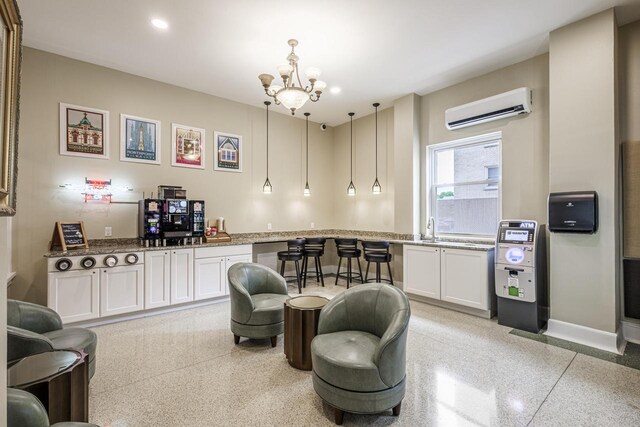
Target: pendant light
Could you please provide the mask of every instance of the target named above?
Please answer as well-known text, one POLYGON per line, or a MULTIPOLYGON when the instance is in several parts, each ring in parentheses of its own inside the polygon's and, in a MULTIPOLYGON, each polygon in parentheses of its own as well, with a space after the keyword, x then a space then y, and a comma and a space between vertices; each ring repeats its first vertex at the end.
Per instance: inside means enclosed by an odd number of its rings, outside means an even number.
POLYGON ((303 193, 304 196, 309 197, 311 193, 308 181, 309 163, 309 119, 310 113, 306 111, 304 114, 306 118, 306 182, 305 187, 303 193))
POLYGON ((269 105, 272 103, 269 101, 265 101, 264 103, 266 107, 266 179, 263 185, 263 193, 268 194, 272 194, 272 186, 269 179, 268 175, 269 145, 269 105))
POLYGON ((347 114, 350 116, 351 125, 351 146, 350 153, 351 157, 350 164, 350 181, 349 185, 347 189, 347 196, 356 196, 356 190, 355 186, 353 182, 353 117, 356 113, 351 112, 347 114))
POLYGON ((372 194, 380 194, 382 191, 381 186, 378 179, 378 108, 380 104, 376 102, 373 105, 375 109, 375 180, 372 187, 372 194))

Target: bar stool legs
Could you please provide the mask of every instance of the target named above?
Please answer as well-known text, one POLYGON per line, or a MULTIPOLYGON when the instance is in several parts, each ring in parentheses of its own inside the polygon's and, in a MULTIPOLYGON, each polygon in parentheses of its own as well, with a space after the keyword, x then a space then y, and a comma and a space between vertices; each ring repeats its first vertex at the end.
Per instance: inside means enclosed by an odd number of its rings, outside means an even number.
POLYGON ((338 269, 337 269, 335 285, 337 286, 339 278, 342 277, 347 280, 347 288, 348 290, 354 278, 360 281, 360 283, 364 283, 362 272, 361 265, 359 257, 355 257, 358 265, 359 274, 354 274, 352 270, 352 257, 343 257, 339 257, 338 269), (340 271, 342 260, 343 258, 347 258, 347 272, 341 275, 340 271))
POLYGON ((305 257, 303 260, 302 272, 303 282, 303 288, 306 288, 306 283, 307 279, 308 271, 309 258, 314 258, 314 266, 315 274, 314 272, 316 281, 320 280, 322 288, 324 285, 324 280, 321 263, 320 256, 312 256, 314 257, 305 257))
MULTIPOLYGON (((375 271, 375 281, 379 283, 384 279, 381 279, 381 267, 379 262, 373 262, 376 264, 375 271)), ((385 279, 385 281, 387 281, 392 285, 394 285, 391 269, 390 264, 390 262, 386 262, 388 269, 388 275, 389 279, 385 279)), ((364 282, 366 283, 369 281, 368 276, 371 262, 367 260, 367 265, 365 273, 365 277, 364 282)))
MULTIPOLYGON (((302 287, 302 283, 301 272, 298 260, 294 260, 295 267, 296 273, 296 279, 299 292, 301 295, 302 287)), ((284 278, 286 279, 286 276, 284 275, 285 271, 285 265, 286 261, 282 260, 281 262, 280 275, 284 278)), ((304 266, 304 262, 303 260, 303 264, 304 266)))

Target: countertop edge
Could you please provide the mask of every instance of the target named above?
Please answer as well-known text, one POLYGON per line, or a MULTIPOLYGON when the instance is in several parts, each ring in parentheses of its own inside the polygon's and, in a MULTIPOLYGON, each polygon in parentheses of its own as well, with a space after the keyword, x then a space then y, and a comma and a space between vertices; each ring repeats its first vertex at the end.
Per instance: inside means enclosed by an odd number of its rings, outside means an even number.
POLYGON ((328 230, 324 233, 318 230, 306 231, 265 233, 239 233, 231 236, 233 240, 224 242, 214 242, 182 246, 148 247, 134 244, 129 242, 137 239, 113 239, 114 244, 98 244, 86 249, 75 249, 64 251, 59 250, 49 251, 44 254, 44 258, 51 258, 75 256, 86 256, 119 253, 156 251, 179 248, 183 249, 190 248, 202 248, 274 243, 284 242, 297 236, 322 236, 328 239, 343 238, 355 238, 361 240, 386 240, 393 244, 448 248, 488 252, 494 250, 494 244, 475 243, 451 241, 441 242, 430 242, 416 239, 390 238, 391 237, 402 237, 410 235, 400 235, 396 233, 379 233, 363 231, 338 230, 328 230), (126 241, 127 243, 117 243, 126 241))

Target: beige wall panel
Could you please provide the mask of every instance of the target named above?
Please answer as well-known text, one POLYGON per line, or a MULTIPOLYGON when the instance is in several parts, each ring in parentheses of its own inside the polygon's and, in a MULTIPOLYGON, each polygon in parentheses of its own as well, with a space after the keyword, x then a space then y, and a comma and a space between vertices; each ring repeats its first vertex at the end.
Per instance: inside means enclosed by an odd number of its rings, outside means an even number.
POLYGON ((623 245, 624 243, 623 256, 631 258, 640 258, 640 141, 622 143, 623 151, 622 155, 623 181, 623 204, 624 208, 623 213, 623 225, 624 229, 623 234, 623 245))
MULTIPOLYGON (((104 238, 104 226, 113 226, 113 237, 136 237, 137 205, 83 203, 81 193, 59 188, 62 183, 81 185, 85 177, 112 180, 115 186, 127 185, 135 189, 133 199, 155 192, 159 184, 180 185, 187 189, 189 199, 205 199, 208 218, 226 217, 229 232, 267 231, 267 222, 276 230, 308 229, 313 221, 317 229, 333 226, 333 187, 328 174, 333 164, 333 128, 322 133, 317 122, 310 122, 310 163, 309 182, 313 193, 312 197, 303 197, 305 174, 305 121, 301 113, 292 118, 281 106, 272 106, 270 117, 270 179, 275 190, 272 195, 264 195, 261 188, 265 178, 265 109, 235 102, 25 47, 22 74, 18 200, 19 208, 15 220, 15 259, 18 275, 10 295, 46 304, 46 267, 43 259, 55 220, 84 220, 89 239, 104 238), (110 160, 89 159, 59 155, 58 102, 70 103, 110 111, 110 160), (120 112, 162 121, 161 166, 119 161, 120 112), (206 170, 171 167, 171 122, 206 128, 206 170), (213 130, 243 135, 243 173, 213 171, 213 130)), ((260 90, 256 78, 256 91, 260 90)))

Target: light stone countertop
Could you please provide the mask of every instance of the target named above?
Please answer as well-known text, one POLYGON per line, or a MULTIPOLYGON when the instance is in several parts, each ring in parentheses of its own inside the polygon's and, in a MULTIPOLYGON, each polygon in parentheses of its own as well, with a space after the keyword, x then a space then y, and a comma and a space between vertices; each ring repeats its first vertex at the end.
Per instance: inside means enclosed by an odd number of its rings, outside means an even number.
MULTIPOLYGON (((387 240, 393 244, 405 244, 421 246, 441 247, 479 251, 489 251, 494 250, 494 244, 485 241, 451 240, 432 242, 420 239, 419 235, 404 234, 389 232, 379 232, 348 230, 300 230, 298 231, 243 233, 230 234, 232 241, 224 242, 215 242, 182 246, 176 247, 191 248, 198 248, 237 245, 284 242, 290 239, 301 237, 324 237, 328 239, 343 238, 354 238, 360 240, 387 240)), ((128 238, 124 239, 109 239, 89 240, 89 249, 72 249, 67 251, 57 250, 47 252, 43 255, 48 258, 66 256, 82 256, 132 252, 166 250, 168 247, 149 247, 141 246, 138 238, 128 238)))

